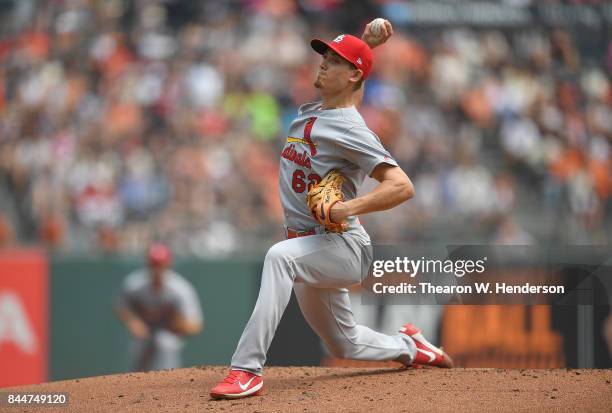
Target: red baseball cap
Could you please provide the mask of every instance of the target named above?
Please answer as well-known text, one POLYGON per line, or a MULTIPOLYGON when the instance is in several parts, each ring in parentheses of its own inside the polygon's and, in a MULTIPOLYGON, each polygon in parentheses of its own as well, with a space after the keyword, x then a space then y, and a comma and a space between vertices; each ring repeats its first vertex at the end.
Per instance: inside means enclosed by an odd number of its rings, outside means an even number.
POLYGON ((165 245, 161 243, 154 243, 149 246, 147 253, 147 257, 150 265, 170 265, 172 258, 172 254, 170 249, 165 245))
POLYGON ((363 79, 367 78, 370 72, 373 62, 373 53, 369 46, 362 40, 354 36, 347 34, 341 34, 332 41, 330 42, 326 42, 320 39, 315 39, 311 40, 311 46, 318 54, 324 54, 328 47, 330 48, 342 57, 363 71, 363 79))

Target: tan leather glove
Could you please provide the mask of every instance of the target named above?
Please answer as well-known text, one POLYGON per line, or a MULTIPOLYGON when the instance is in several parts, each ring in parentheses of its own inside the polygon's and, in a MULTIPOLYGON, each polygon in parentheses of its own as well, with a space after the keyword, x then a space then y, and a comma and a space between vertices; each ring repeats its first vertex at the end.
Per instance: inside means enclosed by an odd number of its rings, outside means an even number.
POLYGON ((342 185, 344 181, 344 177, 337 171, 332 169, 327 174, 319 183, 311 188, 307 195, 307 203, 313 217, 320 223, 325 226, 326 230, 332 232, 343 232, 347 226, 346 222, 338 223, 331 222, 331 209, 335 203, 345 200, 342 193, 342 185))

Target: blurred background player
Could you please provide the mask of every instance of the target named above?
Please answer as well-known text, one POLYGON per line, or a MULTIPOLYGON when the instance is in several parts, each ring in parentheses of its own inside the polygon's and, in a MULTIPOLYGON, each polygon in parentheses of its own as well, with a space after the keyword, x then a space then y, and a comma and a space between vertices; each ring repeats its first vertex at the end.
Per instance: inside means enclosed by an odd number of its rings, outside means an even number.
POLYGON ((171 250, 164 244, 154 243, 148 249, 147 254, 148 268, 136 270, 128 275, 117 298, 116 307, 117 314, 128 330, 132 337, 130 352, 132 370, 139 371, 179 368, 182 364, 181 354, 183 345, 183 337, 196 334, 203 330, 203 318, 200 303, 196 292, 192 285, 182 276, 170 269, 172 258, 171 250))

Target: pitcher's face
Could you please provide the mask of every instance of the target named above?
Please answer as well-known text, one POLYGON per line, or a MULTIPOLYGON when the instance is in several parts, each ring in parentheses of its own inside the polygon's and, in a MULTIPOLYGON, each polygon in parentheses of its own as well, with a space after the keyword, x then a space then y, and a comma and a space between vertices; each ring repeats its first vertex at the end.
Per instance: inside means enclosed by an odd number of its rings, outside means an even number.
POLYGON ((355 68, 351 63, 347 61, 331 49, 327 49, 323 55, 322 60, 318 68, 317 76, 315 81, 314 86, 319 89, 325 94, 332 95, 344 90, 348 87, 355 83, 355 79, 359 79, 361 70, 355 68))

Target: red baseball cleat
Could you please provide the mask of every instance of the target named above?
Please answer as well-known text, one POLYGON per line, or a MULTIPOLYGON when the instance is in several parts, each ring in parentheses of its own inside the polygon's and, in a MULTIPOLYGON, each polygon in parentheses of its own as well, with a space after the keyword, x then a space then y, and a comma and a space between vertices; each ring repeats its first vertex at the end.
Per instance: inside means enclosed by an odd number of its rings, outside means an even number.
POLYGON ((255 395, 263 388, 263 381, 261 377, 246 371, 231 369, 225 379, 218 384, 212 389, 210 394, 212 398, 220 399, 224 398, 229 399, 241 398, 255 395))
POLYGON ((453 368, 453 361, 443 350, 433 345, 422 335, 421 330, 416 327, 411 323, 407 323, 401 328, 399 332, 407 335, 412 338, 416 346, 417 352, 412 364, 433 366, 445 368, 453 368))

